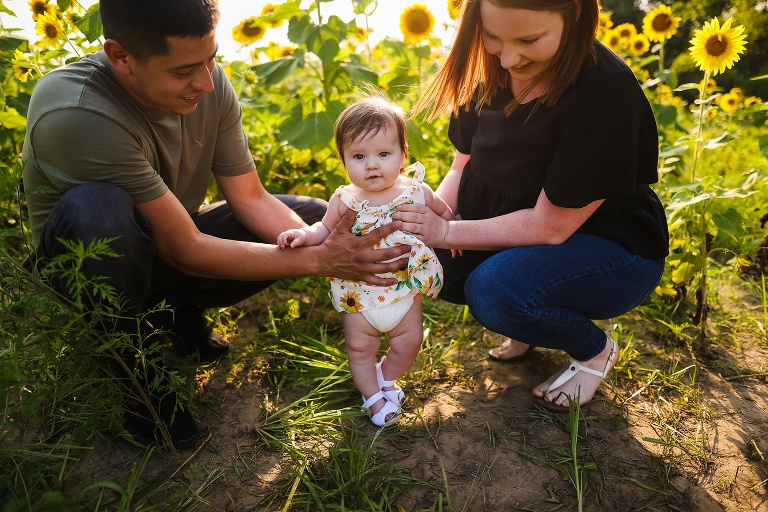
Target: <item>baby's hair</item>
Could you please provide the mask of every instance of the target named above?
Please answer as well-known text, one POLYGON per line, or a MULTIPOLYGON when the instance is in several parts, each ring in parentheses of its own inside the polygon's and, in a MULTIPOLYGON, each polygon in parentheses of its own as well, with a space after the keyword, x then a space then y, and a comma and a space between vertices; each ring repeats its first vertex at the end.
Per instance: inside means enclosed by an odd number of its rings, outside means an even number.
POLYGON ((389 100, 382 94, 375 93, 355 102, 344 110, 340 115, 335 124, 335 137, 337 154, 344 164, 344 149, 350 145, 353 141, 362 135, 369 136, 374 136, 383 129, 397 129, 399 143, 404 155, 407 155, 408 146, 406 136, 406 116, 403 108, 389 100))

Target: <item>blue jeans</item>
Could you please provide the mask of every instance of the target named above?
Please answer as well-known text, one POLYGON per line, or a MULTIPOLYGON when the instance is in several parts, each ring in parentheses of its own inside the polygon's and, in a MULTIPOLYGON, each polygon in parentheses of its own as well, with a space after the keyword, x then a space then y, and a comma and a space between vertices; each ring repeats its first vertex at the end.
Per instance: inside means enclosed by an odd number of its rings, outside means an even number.
MULTIPOLYGON (((222 307, 232 305, 268 287, 274 281, 242 281, 196 277, 185 274, 170 266, 157 256, 151 234, 151 223, 136 206, 126 192, 116 185, 94 182, 74 187, 61 196, 44 224, 36 253, 38 270, 48 260, 67 250, 59 240, 80 240, 87 244, 96 239, 117 238, 109 245, 121 257, 85 260, 82 270, 87 277, 103 276, 124 300, 124 313, 136 315, 156 305, 163 300, 173 305, 190 305, 202 308, 222 307)), ((242 226, 235 218, 226 202, 222 201, 204 207, 190 216, 200 231, 221 238, 257 242, 263 242, 242 226)), ((278 195, 279 199, 299 214, 310 225, 321 219, 327 207, 325 201, 302 196, 278 195)), ((53 275, 51 284, 66 296, 66 286, 53 275)))
POLYGON ((585 361, 593 358, 606 347, 606 335, 591 319, 608 319, 630 311, 642 302, 656 288, 664 269, 664 259, 650 260, 631 253, 621 245, 601 237, 576 233, 562 244, 513 248, 498 252, 465 251, 463 257, 451 258, 449 250, 436 251, 444 269, 444 285, 440 297, 455 303, 467 304, 471 313, 479 323, 492 331, 531 345, 563 350, 576 360, 585 361))

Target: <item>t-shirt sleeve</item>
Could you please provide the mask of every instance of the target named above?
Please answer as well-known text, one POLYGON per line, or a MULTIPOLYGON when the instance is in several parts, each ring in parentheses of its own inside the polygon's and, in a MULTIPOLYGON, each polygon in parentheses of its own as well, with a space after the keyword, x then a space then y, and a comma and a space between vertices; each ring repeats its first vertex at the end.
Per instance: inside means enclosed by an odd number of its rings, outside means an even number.
POLYGON ((169 189, 147 159, 139 141, 112 119, 90 110, 69 108, 49 112, 40 117, 30 133, 30 142, 37 166, 55 188, 62 193, 77 185, 95 181, 112 183, 121 187, 138 203, 152 200, 164 194, 169 189))
POLYGON ((583 84, 574 93, 563 95, 561 112, 565 113, 556 121, 554 144, 554 158, 547 167, 544 189, 550 201, 559 206, 573 208, 583 207, 594 200, 627 196, 634 193, 638 184, 649 184, 657 181, 658 138, 653 114, 642 90, 632 74, 626 73, 594 74, 598 78, 583 84))
POLYGON ((212 165, 212 171, 216 174, 227 176, 234 176, 246 173, 255 169, 254 160, 249 148, 247 138, 242 125, 242 110, 236 92, 220 66, 217 66, 213 75, 219 103, 218 108, 220 114, 217 132, 216 145, 212 165))

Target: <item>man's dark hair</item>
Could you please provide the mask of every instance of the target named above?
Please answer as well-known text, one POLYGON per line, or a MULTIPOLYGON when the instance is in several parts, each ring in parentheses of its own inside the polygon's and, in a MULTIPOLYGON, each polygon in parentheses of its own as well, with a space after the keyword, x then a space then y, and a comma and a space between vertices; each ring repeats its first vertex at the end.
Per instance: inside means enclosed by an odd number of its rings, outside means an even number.
POLYGON ((167 55, 170 51, 167 40, 168 36, 201 38, 213 32, 219 19, 217 0, 100 0, 100 13, 105 39, 115 40, 138 59, 142 60, 159 55, 167 55))

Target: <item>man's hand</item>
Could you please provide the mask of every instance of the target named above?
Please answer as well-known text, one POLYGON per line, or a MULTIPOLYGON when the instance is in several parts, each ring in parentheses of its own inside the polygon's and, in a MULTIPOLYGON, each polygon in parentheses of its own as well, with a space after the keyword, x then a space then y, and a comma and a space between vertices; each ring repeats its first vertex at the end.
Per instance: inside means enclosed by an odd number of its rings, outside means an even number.
POLYGON ((327 275, 343 279, 364 281, 372 285, 387 286, 395 285, 398 281, 394 278, 384 279, 376 275, 406 268, 408 260, 404 258, 394 261, 383 263, 384 261, 396 258, 410 252, 410 246, 404 245, 383 249, 375 249, 374 246, 383 238, 402 227, 401 222, 395 221, 378 228, 363 236, 355 236, 350 230, 355 221, 356 211, 350 210, 344 216, 321 246, 325 251, 328 271, 327 275))

